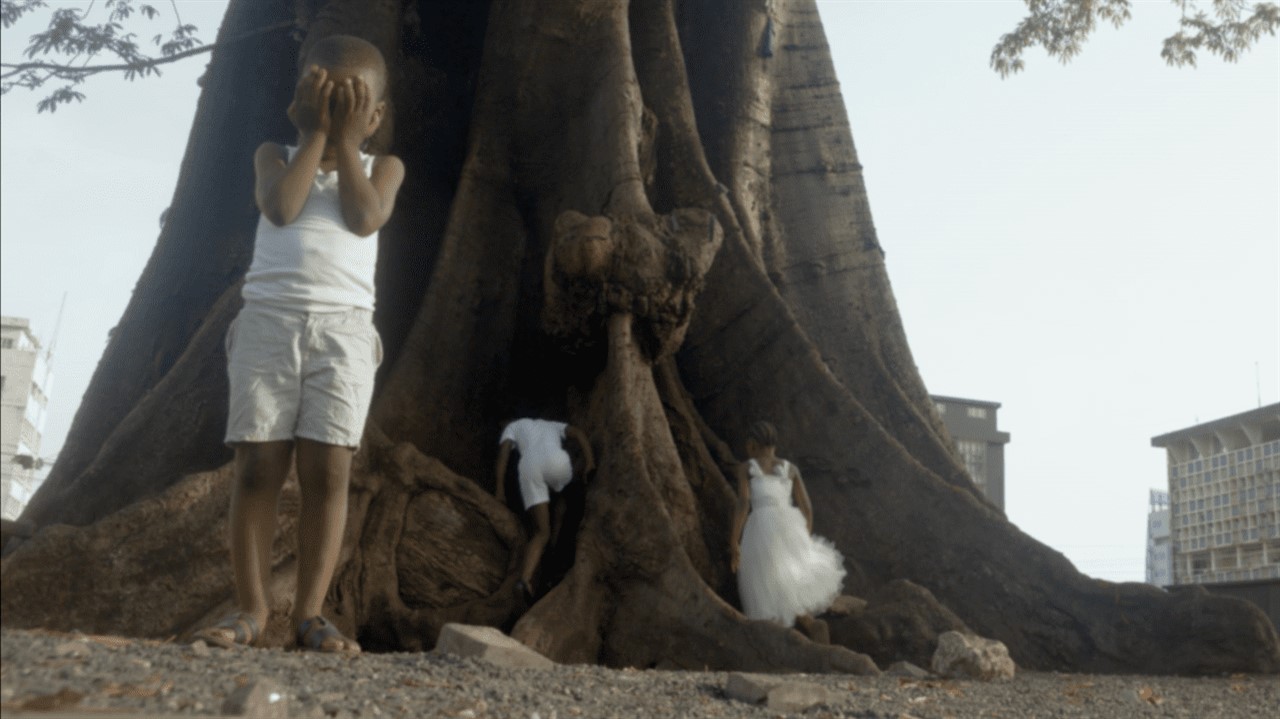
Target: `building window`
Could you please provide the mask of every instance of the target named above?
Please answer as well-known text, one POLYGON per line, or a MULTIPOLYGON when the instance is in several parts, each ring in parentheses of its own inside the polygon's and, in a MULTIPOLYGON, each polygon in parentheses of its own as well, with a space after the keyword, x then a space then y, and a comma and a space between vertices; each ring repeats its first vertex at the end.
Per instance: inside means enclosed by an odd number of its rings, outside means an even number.
POLYGON ((985 488, 985 484, 987 476, 986 467, 986 454, 987 448, 985 443, 971 440, 957 440, 957 448, 962 459, 972 478, 981 488, 985 488))
POLYGON ((984 419, 988 417, 987 409, 982 407, 968 407, 966 411, 968 417, 975 418, 984 419))
POLYGON ((15 346, 15 340, 12 338, 3 338, 0 342, 0 346, 4 349, 13 349, 15 346))

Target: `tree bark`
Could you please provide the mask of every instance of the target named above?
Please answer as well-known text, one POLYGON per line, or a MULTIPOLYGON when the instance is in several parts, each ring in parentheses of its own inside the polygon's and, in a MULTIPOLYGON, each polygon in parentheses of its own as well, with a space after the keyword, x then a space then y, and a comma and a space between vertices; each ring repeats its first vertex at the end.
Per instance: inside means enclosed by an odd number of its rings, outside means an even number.
MULTIPOLYGON (((334 31, 358 34, 380 46, 389 63, 392 117, 373 145, 403 157, 409 172, 394 217, 381 234, 377 321, 388 353, 354 477, 343 556, 326 606, 336 623, 371 649, 424 649, 449 620, 498 626, 557 660, 632 666, 871 672, 899 646, 914 659, 926 652, 939 628, 960 623, 1003 642, 1027 668, 1094 671, 1200 672, 1280 670, 1280 642, 1263 614, 1240 601, 1092 580, 1009 523, 973 486, 938 420, 905 340, 823 32, 812 0, 543 0, 539 2, 238 0, 229 9, 224 35, 294 18, 303 47, 334 31), (847 558, 847 590, 878 598, 873 615, 833 625, 848 647, 815 644, 794 631, 741 616, 728 560, 734 454, 751 422, 765 417, 780 427, 780 451, 803 469, 816 511, 815 531, 834 540, 847 558), (491 471, 502 421, 529 407, 585 428, 600 460, 579 524, 549 549, 532 607, 513 591, 525 535, 518 515, 492 498, 491 471), (871 642, 877 617, 905 617, 910 635, 871 642)), ((239 306, 239 282, 250 258, 254 217, 248 158, 261 139, 290 140, 284 115, 301 48, 286 36, 215 51, 168 224, 92 382, 58 465, 24 516, 42 530, 4 547, 3 622, 166 637, 198 626, 230 607, 229 573, 222 543, 230 472, 221 439, 227 392, 221 338, 239 306)), ((276 617, 285 616, 293 569, 291 498, 275 550, 276 617)), ((268 643, 287 643, 288 629, 278 619, 268 629, 268 643)))

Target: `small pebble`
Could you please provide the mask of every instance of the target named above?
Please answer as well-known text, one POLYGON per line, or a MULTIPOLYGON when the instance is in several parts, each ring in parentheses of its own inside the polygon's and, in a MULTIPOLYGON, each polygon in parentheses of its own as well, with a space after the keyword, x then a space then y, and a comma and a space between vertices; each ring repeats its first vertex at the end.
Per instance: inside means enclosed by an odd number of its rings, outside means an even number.
POLYGON ((82 657, 87 656, 90 652, 90 648, 82 641, 64 641, 55 646, 52 650, 53 656, 64 657, 82 657))

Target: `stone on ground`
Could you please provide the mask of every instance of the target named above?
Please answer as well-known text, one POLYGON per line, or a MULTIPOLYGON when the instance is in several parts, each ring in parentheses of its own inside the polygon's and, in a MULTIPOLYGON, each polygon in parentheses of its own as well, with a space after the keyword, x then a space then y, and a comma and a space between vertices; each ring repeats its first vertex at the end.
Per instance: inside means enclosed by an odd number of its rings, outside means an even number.
POLYGON ((746 673, 734 673, 729 675, 725 690, 726 694, 729 698, 753 704, 765 704, 770 710, 790 712, 801 711, 820 704, 828 704, 833 702, 834 694, 823 686, 809 682, 794 681, 781 676, 746 673))
POLYGON ((807 682, 787 682, 774 688, 768 693, 765 704, 769 710, 784 712, 794 712, 803 711, 814 706, 833 703, 834 693, 819 684, 807 682))
POLYGON ((955 631, 948 631, 941 635, 932 662, 932 671, 941 676, 951 678, 967 678, 987 680, 1012 678, 1017 670, 1009 655, 1006 646, 1001 642, 955 631))
POLYGON ((58 657, 84 657, 90 654, 90 649, 84 641, 76 640, 67 640, 56 645, 53 649, 53 654, 58 657))
POLYGON ((290 716, 288 697, 283 688, 273 681, 263 678, 240 687, 227 697, 221 708, 221 713, 225 716, 244 716, 256 719, 286 719, 290 716))
POLYGON ((442 628, 434 651, 452 654, 466 658, 476 658, 504 668, 549 668, 555 666, 554 662, 493 627, 449 623, 442 628))
POLYGON ((891 676, 922 680, 927 678, 931 675, 928 671, 910 662, 904 661, 898 661, 893 664, 887 669, 885 673, 891 676))
POLYGON ((750 703, 760 703, 766 699, 769 691, 785 681, 782 677, 750 673, 731 673, 728 678, 725 689, 726 695, 731 698, 750 703))

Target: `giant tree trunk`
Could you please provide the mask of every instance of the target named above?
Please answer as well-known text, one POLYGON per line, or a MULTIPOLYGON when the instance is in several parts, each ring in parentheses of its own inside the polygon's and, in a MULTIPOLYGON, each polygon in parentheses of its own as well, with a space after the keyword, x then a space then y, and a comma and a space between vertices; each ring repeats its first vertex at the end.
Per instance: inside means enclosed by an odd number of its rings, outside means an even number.
MULTIPOLYGON (((1061 555, 1025 536, 974 490, 937 418, 906 346, 822 29, 812 0, 297 1, 238 0, 228 12, 223 37, 293 18, 305 45, 340 30, 378 43, 391 67, 391 116, 374 145, 403 157, 409 170, 395 216, 382 233, 377 316, 388 356, 353 481, 346 545, 328 609, 369 648, 427 648, 448 620, 498 625, 556 659, 617 665, 870 671, 867 658, 740 615, 726 557, 733 492, 726 478, 749 422, 766 417, 779 426, 782 452, 802 466, 816 509, 816 531, 836 541, 850 566, 849 591, 866 594, 898 578, 921 584, 974 630, 1003 640, 1024 667, 1094 671, 1277 671, 1277 634, 1260 612, 1238 601, 1084 578, 1061 555), (511 590, 524 534, 518 514, 492 499, 491 469, 502 418, 527 406, 586 428, 601 459, 578 527, 548 552, 541 600, 526 608, 511 590)), ((96 373, 56 468, 24 515, 42 530, 8 553, 3 564, 3 622, 155 635, 181 633, 225 609, 231 592, 223 538, 230 454, 221 444, 226 390, 222 337, 237 309, 255 221, 247 159, 261 139, 291 140, 285 113, 300 47, 283 33, 267 42, 232 44, 215 52, 168 223, 96 373)), ((278 538, 276 575, 282 614, 292 576, 292 534, 278 538)))

